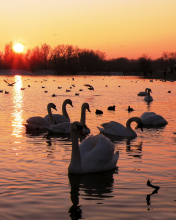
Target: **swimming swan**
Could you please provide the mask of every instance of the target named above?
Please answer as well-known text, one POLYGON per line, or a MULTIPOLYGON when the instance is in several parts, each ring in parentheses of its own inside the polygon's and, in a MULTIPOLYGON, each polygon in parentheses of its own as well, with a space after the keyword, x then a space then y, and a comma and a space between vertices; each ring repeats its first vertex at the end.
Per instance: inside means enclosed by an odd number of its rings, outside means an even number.
POLYGON ((141 115, 140 119, 141 118, 143 125, 148 127, 151 126, 163 126, 168 124, 168 123, 162 116, 157 114, 153 112, 145 112, 141 115))
POLYGON ((115 169, 119 156, 119 151, 114 152, 115 146, 110 140, 101 134, 99 134, 95 136, 90 136, 84 140, 83 140, 79 146, 78 141, 78 132, 81 132, 82 127, 80 123, 79 122, 75 122, 71 124, 71 133, 72 147, 71 160, 68 168, 68 172, 71 173, 87 173, 98 172, 115 169))
POLYGON ((42 117, 38 116, 34 116, 29 118, 26 120, 27 124, 23 124, 26 126, 26 129, 39 130, 45 130, 45 127, 50 127, 50 126, 55 124, 52 116, 51 108, 55 109, 55 111, 56 109, 57 111, 56 106, 54 103, 49 103, 47 106, 48 115, 49 119, 49 122, 42 117))
MULTIPOLYGON (((57 124, 47 128, 47 129, 49 133, 64 134, 69 134, 71 130, 70 131, 71 127, 71 123, 69 122, 64 122, 57 124)), ((81 109, 81 117, 80 122, 83 127, 83 132, 86 134, 90 133, 90 129, 86 126, 86 111, 87 109, 90 113, 89 104, 87 103, 83 103, 81 109)))
MULTIPOLYGON (((64 122, 70 122, 70 118, 69 117, 66 109, 66 105, 69 104, 73 107, 72 102, 70 99, 67 99, 63 102, 62 107, 62 114, 53 114, 53 118, 55 123, 56 124, 64 122)), ((49 120, 49 115, 47 115, 44 117, 48 122, 49 120)))
POLYGON ((147 95, 145 96, 144 101, 150 101, 148 102, 153 101, 152 95, 151 97, 150 94, 152 92, 151 89, 148 89, 147 91, 147 95))
POLYGON ((128 137, 132 138, 137 137, 137 135, 135 131, 131 128, 131 124, 132 122, 136 122, 143 132, 142 125, 142 120, 138 117, 132 117, 128 119, 126 123, 126 127, 119 123, 114 121, 112 121, 105 123, 104 123, 100 125, 104 128, 97 127, 100 131, 102 133, 108 135, 112 135, 122 137, 128 137))
POLYGON ((147 89, 146 87, 145 92, 140 92, 136 95, 141 96, 146 96, 147 95, 148 87, 147 89))

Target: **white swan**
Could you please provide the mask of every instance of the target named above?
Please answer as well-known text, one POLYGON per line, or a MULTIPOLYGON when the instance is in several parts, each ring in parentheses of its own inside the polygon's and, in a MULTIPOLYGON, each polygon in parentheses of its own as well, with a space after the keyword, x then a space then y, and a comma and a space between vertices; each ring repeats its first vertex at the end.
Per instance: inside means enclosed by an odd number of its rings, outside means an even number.
POLYGON ((147 95, 148 87, 147 89, 146 87, 145 92, 140 92, 136 95, 141 96, 146 96, 147 95))
POLYGON ((112 121, 105 123, 104 123, 100 125, 104 128, 96 127, 101 131, 99 132, 103 133, 107 135, 110 135, 122 137, 128 137, 132 138, 137 137, 137 135, 135 131, 131 128, 131 124, 132 122, 136 122, 141 129, 142 131, 142 120, 138 117, 132 117, 128 119, 126 123, 126 127, 119 123, 114 121, 112 121))
MULTIPOLYGON (((71 130, 71 123, 69 122, 64 122, 48 127, 47 129, 49 133, 64 134, 69 134, 71 130)), ((86 111, 87 109, 90 113, 89 104, 87 103, 83 103, 81 109, 81 117, 80 122, 83 127, 83 131, 85 134, 89 134, 90 133, 90 129, 86 126, 86 111)))
POLYGON ((142 117, 140 117, 144 126, 163 126, 168 124, 168 123, 162 116, 157 114, 153 112, 145 112, 140 116, 142 117))
POLYGON ((148 102, 153 101, 153 97, 151 96, 150 95, 151 91, 152 93, 151 89, 148 89, 147 91, 147 95, 145 96, 144 101, 150 101, 148 102))
MULTIPOLYGON (((53 118, 55 123, 56 124, 64 122, 70 122, 70 118, 69 117, 66 109, 66 105, 69 104, 73 107, 72 102, 70 99, 67 99, 63 102, 62 107, 62 114, 53 114, 53 118)), ((48 122, 49 120, 49 115, 47 115, 44 117, 48 122)))
POLYGON ((78 141, 78 132, 80 132, 82 127, 80 123, 78 122, 74 122, 71 126, 71 133, 72 147, 71 160, 68 168, 68 172, 71 173, 88 173, 105 171, 115 169, 119 156, 119 151, 114 152, 115 146, 110 140, 101 134, 99 134, 95 136, 90 136, 84 140, 83 140, 79 146, 78 141))
POLYGON ((55 111, 56 109, 57 111, 56 106, 54 103, 50 103, 47 105, 47 109, 49 118, 49 122, 42 117, 38 116, 35 116, 31 117, 26 120, 27 124, 23 124, 26 126, 26 129, 39 130, 45 130, 45 127, 50 127, 50 126, 55 124, 52 116, 51 108, 55 109, 55 111))

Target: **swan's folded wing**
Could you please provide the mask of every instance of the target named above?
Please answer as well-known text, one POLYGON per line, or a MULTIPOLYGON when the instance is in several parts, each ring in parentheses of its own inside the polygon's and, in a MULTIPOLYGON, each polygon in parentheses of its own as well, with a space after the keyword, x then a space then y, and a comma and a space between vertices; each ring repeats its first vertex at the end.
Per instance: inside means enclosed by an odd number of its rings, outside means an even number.
POLYGON ((33 116, 35 117, 31 117, 26 120, 26 121, 28 124, 32 124, 40 126, 44 126, 49 127, 50 125, 45 119, 39 116, 33 116))
POLYGON ((125 136, 127 132, 128 134, 126 127, 125 127, 121 124, 117 122, 113 121, 108 122, 110 123, 104 123, 103 122, 102 127, 104 127, 104 134, 111 135, 120 136, 124 136, 125 133, 125 136))
POLYGON ((86 156, 82 159, 82 165, 84 172, 97 172, 114 169, 117 166, 114 164, 118 159, 116 156, 117 160, 115 159, 114 158, 114 149, 115 145, 107 138, 100 134, 98 136, 97 134, 98 140, 97 144, 93 147, 91 151, 88 152, 86 156))
POLYGON ((60 123, 47 128, 48 132, 51 133, 66 134, 70 133, 70 131, 71 123, 69 122, 62 122, 64 123, 60 123))
POLYGON ((79 147, 80 149, 81 158, 83 159, 91 150, 92 152, 92 150, 96 145, 98 141, 98 135, 92 136, 94 135, 92 135, 88 137, 82 141, 79 147))
MULTIPOLYGON (((52 114, 54 121, 56 124, 64 122, 70 122, 70 120, 64 116, 60 114, 52 114)), ((50 118, 49 120, 49 115, 47 115, 43 118, 49 122, 50 118)))

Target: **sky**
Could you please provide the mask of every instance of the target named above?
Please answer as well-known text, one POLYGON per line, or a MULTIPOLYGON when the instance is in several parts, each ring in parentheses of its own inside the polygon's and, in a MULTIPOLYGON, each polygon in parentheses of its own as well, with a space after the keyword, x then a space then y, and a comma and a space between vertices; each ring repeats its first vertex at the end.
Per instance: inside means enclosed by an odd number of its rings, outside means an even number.
POLYGON ((69 45, 82 49, 98 50, 106 54, 106 59, 125 57, 129 59, 137 59, 145 54, 152 59, 156 59, 162 56, 163 52, 176 52, 176 0, 2 0, 0 3, 0 51, 3 52, 6 44, 12 41, 14 43, 19 42, 23 43, 26 51, 35 47, 46 43, 53 48, 60 44, 69 45))

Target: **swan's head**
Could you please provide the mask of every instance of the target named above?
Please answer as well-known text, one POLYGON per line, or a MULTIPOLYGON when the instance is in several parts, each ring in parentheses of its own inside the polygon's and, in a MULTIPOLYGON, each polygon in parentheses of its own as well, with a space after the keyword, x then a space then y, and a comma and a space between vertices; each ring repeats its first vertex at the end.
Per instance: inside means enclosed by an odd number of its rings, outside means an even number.
POLYGON ((86 109, 90 112, 91 112, 89 108, 89 104, 87 103, 83 103, 82 108, 82 109, 86 109))
POLYGON ((70 104, 73 108, 72 101, 70 99, 66 99, 65 102, 66 104, 70 104))
POLYGON ((82 135, 82 136, 86 136, 85 135, 83 131, 83 127, 79 121, 76 121, 72 123, 71 126, 71 131, 73 131, 82 135))
POLYGON ((57 111, 56 105, 53 103, 49 103, 48 106, 48 108, 52 108, 56 110, 57 111))

